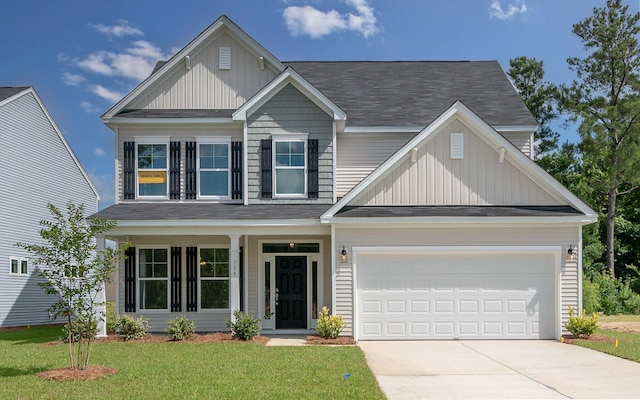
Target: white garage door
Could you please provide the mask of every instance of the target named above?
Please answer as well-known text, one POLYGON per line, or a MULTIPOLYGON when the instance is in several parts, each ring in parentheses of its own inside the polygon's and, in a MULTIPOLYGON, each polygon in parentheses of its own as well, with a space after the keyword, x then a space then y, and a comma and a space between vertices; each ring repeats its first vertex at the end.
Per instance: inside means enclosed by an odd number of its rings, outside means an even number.
POLYGON ((556 303, 555 255, 551 253, 488 253, 484 252, 448 254, 430 252, 419 254, 393 253, 357 254, 356 271, 356 338, 361 340, 462 339, 551 339, 555 337, 556 303))

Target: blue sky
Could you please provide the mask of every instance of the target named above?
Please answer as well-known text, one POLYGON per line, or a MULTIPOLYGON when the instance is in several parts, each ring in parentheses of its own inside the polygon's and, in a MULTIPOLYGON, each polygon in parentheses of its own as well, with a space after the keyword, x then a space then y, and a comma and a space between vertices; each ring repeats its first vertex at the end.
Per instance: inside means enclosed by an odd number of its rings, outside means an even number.
MULTIPOLYGON (((53 1, 31 0, 4 0, 0 17, 0 86, 34 86, 101 194, 101 208, 112 204, 114 195, 113 158, 114 138, 111 130, 101 123, 100 115, 148 75, 158 59, 167 59, 224 13, 280 60, 498 60, 506 71, 510 59, 522 55, 543 60, 549 81, 555 83, 570 82, 573 77, 566 64, 567 57, 584 55, 580 42, 571 32, 572 25, 590 15, 594 7, 603 7, 605 0, 192 0, 183 1, 153 0, 69 0, 53 1)), ((575 142, 577 135, 568 130, 562 137, 575 142)), ((639 10, 636 0, 628 2, 632 13, 639 10)))

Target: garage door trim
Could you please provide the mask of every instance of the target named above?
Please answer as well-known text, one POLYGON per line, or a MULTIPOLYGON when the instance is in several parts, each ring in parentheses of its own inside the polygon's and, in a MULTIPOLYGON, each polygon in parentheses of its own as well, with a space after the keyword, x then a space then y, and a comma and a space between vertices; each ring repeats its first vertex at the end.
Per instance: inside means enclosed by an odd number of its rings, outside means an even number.
POLYGON ((355 339, 359 340, 358 323, 359 314, 358 305, 358 292, 357 288, 358 278, 358 257, 364 255, 388 254, 393 255, 409 255, 434 254, 443 255, 496 254, 552 254, 554 258, 554 278, 556 301, 554 312, 555 337, 560 338, 562 330, 562 309, 561 264, 562 246, 353 246, 352 251, 352 257, 353 279, 352 283, 353 303, 353 334, 355 339))

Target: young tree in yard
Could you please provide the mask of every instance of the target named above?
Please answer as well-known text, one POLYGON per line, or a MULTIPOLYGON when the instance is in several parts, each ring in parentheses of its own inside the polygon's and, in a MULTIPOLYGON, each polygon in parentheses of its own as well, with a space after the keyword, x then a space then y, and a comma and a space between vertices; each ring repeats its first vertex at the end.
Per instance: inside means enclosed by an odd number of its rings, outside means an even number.
POLYGON ((40 268, 38 273, 46 280, 40 284, 47 293, 60 299, 48 309, 53 319, 65 318, 70 364, 71 368, 85 369, 88 365, 92 346, 97 332, 98 320, 104 320, 104 314, 97 311, 97 307, 105 304, 101 292, 104 283, 108 281, 117 261, 123 256, 125 250, 124 245, 117 250, 109 248, 98 249, 94 237, 103 234, 115 226, 115 222, 99 219, 85 220, 83 204, 78 206, 69 201, 66 215, 52 204, 47 204, 54 221, 41 221, 40 235, 46 244, 32 244, 18 243, 17 246, 24 248, 31 253, 31 261, 40 268))
POLYGON ((544 74, 543 61, 539 61, 534 58, 520 56, 510 60, 510 68, 507 73, 528 108, 540 126, 536 131, 534 136, 535 144, 535 159, 545 170, 549 161, 550 153, 554 152, 558 147, 559 134, 550 127, 549 123, 559 115, 554 107, 555 95, 556 91, 554 86, 544 81, 544 74))
POLYGON ((579 122, 580 144, 584 172, 591 186, 607 199, 606 212, 606 265, 611 276, 615 278, 615 222, 618 197, 637 189, 640 182, 640 50, 637 38, 640 14, 629 15, 627 6, 621 5, 621 0, 608 0, 604 8, 595 8, 592 16, 573 26, 573 33, 580 38, 587 53, 585 58, 568 58, 570 68, 578 77, 570 86, 561 87, 560 104, 563 110, 568 112, 572 119, 579 122))

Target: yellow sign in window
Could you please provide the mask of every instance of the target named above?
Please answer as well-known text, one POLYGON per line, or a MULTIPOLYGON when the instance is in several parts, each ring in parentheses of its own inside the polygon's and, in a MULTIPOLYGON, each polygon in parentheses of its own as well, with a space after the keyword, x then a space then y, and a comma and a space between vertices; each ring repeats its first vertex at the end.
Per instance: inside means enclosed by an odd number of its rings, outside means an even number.
POLYGON ((140 184, 153 184, 166 183, 167 179, 167 175, 166 171, 138 171, 138 179, 140 184))

